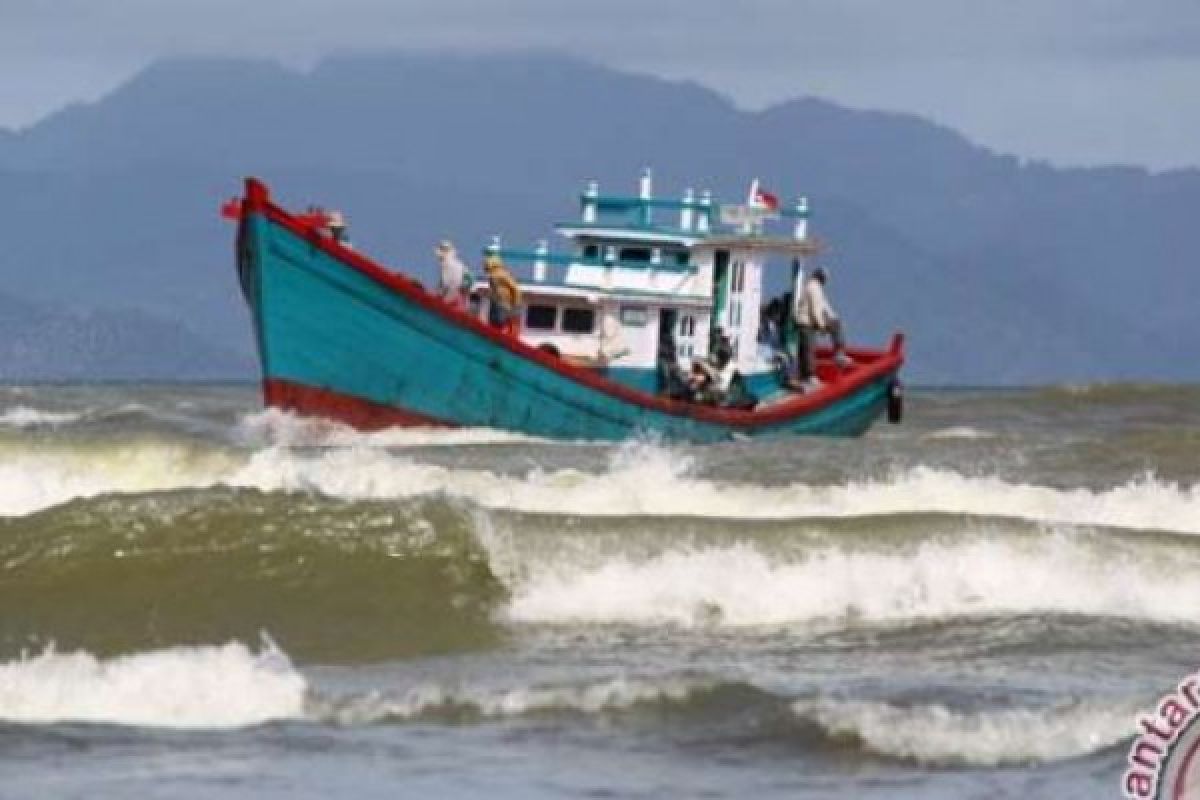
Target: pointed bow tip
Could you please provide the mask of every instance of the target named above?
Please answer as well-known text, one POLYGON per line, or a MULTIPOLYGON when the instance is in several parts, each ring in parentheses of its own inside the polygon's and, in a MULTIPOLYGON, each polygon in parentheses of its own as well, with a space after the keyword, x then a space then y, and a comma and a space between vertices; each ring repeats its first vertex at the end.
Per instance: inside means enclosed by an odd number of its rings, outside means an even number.
POLYGON ((245 179, 245 203, 248 209, 260 209, 266 206, 270 200, 270 193, 267 185, 256 177, 250 176, 245 179))

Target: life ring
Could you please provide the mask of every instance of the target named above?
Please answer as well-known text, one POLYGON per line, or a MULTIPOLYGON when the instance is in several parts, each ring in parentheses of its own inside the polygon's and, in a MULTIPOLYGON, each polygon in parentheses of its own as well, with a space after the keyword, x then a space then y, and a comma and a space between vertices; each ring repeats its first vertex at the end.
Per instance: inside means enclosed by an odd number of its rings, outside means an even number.
POLYGON ((887 418, 889 423, 894 424, 898 424, 902 421, 904 412, 904 396, 903 387, 898 379, 893 379, 888 386, 887 395, 887 418))

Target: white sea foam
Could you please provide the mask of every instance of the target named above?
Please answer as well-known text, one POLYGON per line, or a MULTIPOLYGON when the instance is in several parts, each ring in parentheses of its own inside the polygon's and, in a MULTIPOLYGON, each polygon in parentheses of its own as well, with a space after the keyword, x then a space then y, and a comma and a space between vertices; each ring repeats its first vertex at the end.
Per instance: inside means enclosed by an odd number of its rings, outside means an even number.
POLYGON ((1200 533, 1200 486, 1185 487, 1147 477, 1106 490, 1065 490, 1010 482, 994 477, 969 477, 944 469, 917 467, 890 477, 825 486, 796 483, 787 486, 765 487, 691 478, 688 463, 664 448, 646 447, 620 453, 608 471, 595 475, 570 469, 550 472, 534 470, 519 479, 488 472, 418 464, 400 455, 362 448, 334 450, 309 458, 275 448, 258 452, 245 467, 229 477, 229 483, 269 490, 310 490, 343 497, 389 498, 441 492, 488 507, 536 513, 565 513, 589 516, 624 516, 639 515, 749 519, 787 519, 813 517, 852 517, 904 513, 936 512, 1015 517, 1038 521, 1200 533))
POLYGON ((1195 565, 1156 562, 1153 557, 1123 558, 1096 543, 1063 534, 1034 538, 998 536, 986 539, 926 542, 914 548, 866 551, 829 544, 786 558, 766 555, 749 543, 671 552, 637 561, 622 554, 599 560, 546 558, 525 564, 510 581, 511 598, 506 612, 513 621, 537 623, 614 623, 638 625, 676 624, 686 626, 774 626, 828 620, 892 621, 960 616, 1049 612, 1090 614, 1188 623, 1200 618, 1200 584, 1194 579, 1195 565))
POLYGON ((836 701, 824 698, 814 701, 797 701, 792 708, 798 715, 815 722, 833 736, 852 737, 877 754, 932 765, 990 767, 1061 760, 1100 751, 1129 738, 1134 732, 1133 720, 1138 707, 1132 704, 1080 704, 1040 709, 1014 709, 964 712, 937 705, 901 707, 886 703, 836 701))
POLYGON ((398 448, 546 442, 520 433, 484 428, 447 428, 395 427, 373 432, 362 432, 341 423, 327 419, 300 416, 290 412, 271 408, 246 414, 239 420, 234 435, 244 443, 254 446, 315 447, 373 447, 398 448))
POLYGON ((956 426, 952 427, 939 429, 926 434, 926 438, 933 439, 950 439, 973 440, 987 439, 994 438, 995 434, 987 431, 968 426, 956 426))
POLYGON ((51 411, 33 408, 26 406, 18 406, 6 410, 0 414, 0 427, 23 429, 46 427, 59 427, 80 420, 85 416, 84 412, 51 411))
POLYGON ((232 454, 208 448, 197 448, 188 444, 151 441, 134 441, 117 446, 73 447, 46 445, 39 448, 14 449, 0 454, 0 515, 23 515, 76 499, 111 493, 129 493, 212 486, 234 471, 244 460, 232 454))
POLYGON ((302 716, 307 688, 305 678, 293 668, 285 654, 267 642, 258 653, 237 642, 219 646, 181 647, 99 660, 87 652, 59 653, 51 651, 0 664, 0 720, 36 724, 70 721, 149 727, 190 728, 236 728, 260 724, 272 720, 302 716))
POLYGON ((689 461, 671 449, 642 444, 619 449, 609 469, 597 475, 573 469, 551 471, 533 470, 520 477, 419 463, 402 452, 362 444, 312 451, 273 446, 245 455, 180 443, 137 441, 104 449, 29 449, 0 454, 0 515, 25 514, 79 497, 115 492, 136 492, 224 485, 273 491, 311 491, 338 497, 388 499, 438 494, 459 498, 490 509, 589 516, 661 516, 760 519, 832 518, 930 512, 1013 517, 1042 522, 1200 533, 1200 485, 1184 486, 1147 477, 1106 489, 1059 489, 1006 481, 997 477, 970 477, 945 469, 915 467, 888 477, 828 485, 759 486, 694 478, 689 461))
MULTIPOLYGON (((484 507, 538 513, 571 513, 587 516, 662 515, 703 516, 720 513, 709 495, 714 485, 682 478, 686 465, 667 451, 650 447, 639 457, 633 457, 629 448, 618 451, 611 469, 599 475, 572 469, 547 472, 535 469, 518 479, 485 471, 421 464, 387 451, 363 448, 332 450, 309 459, 275 449, 258 452, 243 469, 230 476, 229 483, 267 490, 315 491, 333 496, 376 499, 441 494, 464 499, 484 507)), ((749 504, 740 503, 730 509, 733 517, 744 511, 750 517, 762 516, 761 510, 752 510, 749 504)), ((747 488, 756 497, 759 490, 747 488)))
POLYGON ((588 714, 625 710, 644 703, 684 700, 695 691, 710 686, 710 682, 679 677, 645 678, 620 676, 591 683, 572 685, 542 685, 507 687, 467 686, 451 686, 429 683, 394 691, 373 692, 351 697, 312 702, 310 710, 318 718, 344 725, 368 724, 388 719, 411 719, 443 711, 462 711, 486 717, 510 717, 549 711, 573 711, 588 714))

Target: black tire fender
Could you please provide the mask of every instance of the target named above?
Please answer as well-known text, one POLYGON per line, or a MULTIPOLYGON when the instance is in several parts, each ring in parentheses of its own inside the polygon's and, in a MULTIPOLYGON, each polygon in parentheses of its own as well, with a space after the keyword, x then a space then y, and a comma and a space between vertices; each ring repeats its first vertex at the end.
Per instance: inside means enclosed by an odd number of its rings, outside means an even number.
POLYGON ((894 424, 898 424, 903 421, 904 411, 904 391, 901 382, 897 379, 893 379, 890 383, 887 390, 887 418, 889 423, 894 424))

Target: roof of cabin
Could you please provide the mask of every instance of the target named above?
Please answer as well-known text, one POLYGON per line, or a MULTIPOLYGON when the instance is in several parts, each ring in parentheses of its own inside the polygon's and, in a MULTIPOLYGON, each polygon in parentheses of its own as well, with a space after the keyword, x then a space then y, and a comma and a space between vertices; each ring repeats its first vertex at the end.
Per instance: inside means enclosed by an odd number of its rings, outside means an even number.
POLYGON ((666 226, 624 226, 606 222, 593 223, 574 222, 555 225, 557 231, 562 235, 569 238, 589 237, 622 241, 669 244, 691 247, 704 238, 704 233, 693 231, 684 231, 680 229, 666 226))
MULTIPOLYGON (((593 304, 601 297, 620 302, 697 307, 706 307, 711 305, 712 300, 710 296, 627 288, 607 288, 535 282, 518 282, 523 296, 535 298, 579 299, 593 304)), ((481 289, 489 285, 483 281, 477 281, 473 288, 481 289)))
POLYGON ((825 248, 821 241, 810 238, 799 240, 788 237, 730 233, 710 236, 696 242, 695 247, 737 249, 776 253, 795 256, 810 256, 822 252, 825 248))

